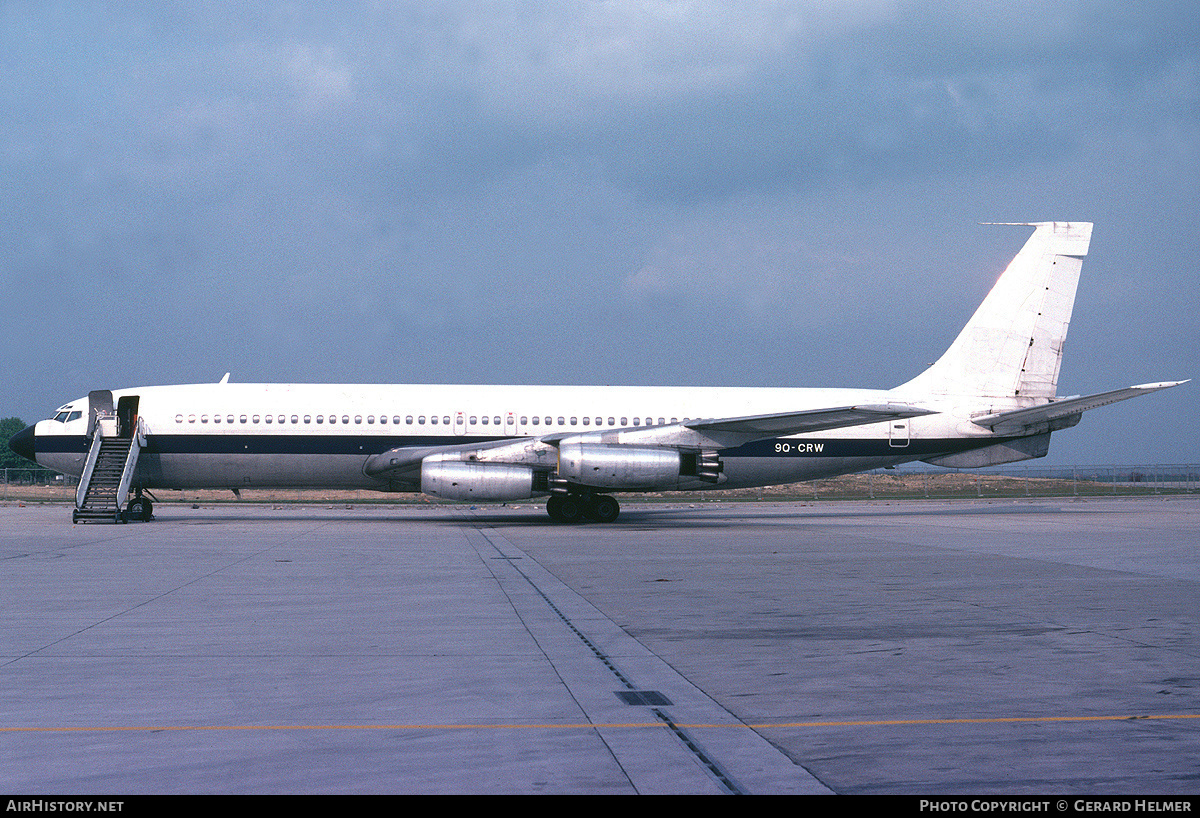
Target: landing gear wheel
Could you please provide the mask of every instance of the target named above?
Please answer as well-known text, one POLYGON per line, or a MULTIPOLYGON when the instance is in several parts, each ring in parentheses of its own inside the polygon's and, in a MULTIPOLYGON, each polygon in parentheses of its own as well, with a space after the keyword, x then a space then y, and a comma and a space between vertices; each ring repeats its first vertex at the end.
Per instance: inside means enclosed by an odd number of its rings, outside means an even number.
POLYGON ((139 496, 129 501, 125 513, 125 519, 146 522, 152 519, 152 502, 147 498, 143 496, 139 496))
POLYGON ((605 495, 596 495, 591 500, 586 509, 588 518, 601 523, 610 523, 616 520, 620 510, 619 503, 612 497, 605 495))
POLYGON ((583 516, 584 507, 579 498, 569 495, 552 495, 547 501, 547 512, 551 518, 558 522, 567 523, 575 523, 580 521, 583 516))

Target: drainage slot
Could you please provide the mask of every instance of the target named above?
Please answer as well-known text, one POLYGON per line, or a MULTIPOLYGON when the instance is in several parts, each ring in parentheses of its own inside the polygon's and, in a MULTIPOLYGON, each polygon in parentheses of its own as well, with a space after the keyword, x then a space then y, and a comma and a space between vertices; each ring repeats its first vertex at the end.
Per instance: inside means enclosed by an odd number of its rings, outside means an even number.
POLYGON ((671 706, 672 702, 659 691, 645 690, 623 690, 614 692, 617 697, 627 705, 638 706, 671 706))

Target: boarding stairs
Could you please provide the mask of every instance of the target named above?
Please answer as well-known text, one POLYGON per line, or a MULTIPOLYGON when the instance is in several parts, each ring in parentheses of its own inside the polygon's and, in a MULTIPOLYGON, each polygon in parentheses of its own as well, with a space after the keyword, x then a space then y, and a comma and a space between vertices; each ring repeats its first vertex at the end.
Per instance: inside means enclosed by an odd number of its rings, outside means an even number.
POLYGON ((76 506, 72 518, 74 523, 118 523, 128 521, 123 509, 128 497, 139 454, 145 441, 140 417, 133 435, 126 437, 118 436, 116 417, 100 416, 97 420, 93 439, 76 494, 76 506))

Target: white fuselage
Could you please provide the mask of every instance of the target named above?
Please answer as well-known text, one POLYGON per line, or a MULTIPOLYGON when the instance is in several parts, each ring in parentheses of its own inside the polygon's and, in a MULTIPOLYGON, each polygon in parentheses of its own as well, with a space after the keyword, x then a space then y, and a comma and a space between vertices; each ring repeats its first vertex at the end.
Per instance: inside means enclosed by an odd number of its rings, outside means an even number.
MULTIPOLYGON (((137 395, 137 411, 145 441, 134 485, 146 488, 190 488, 329 487, 416 491, 419 485, 368 475, 363 468, 370 457, 397 447, 430 448, 497 445, 500 441, 659 427, 690 419, 734 417, 888 401, 895 395, 887 390, 772 388, 247 384, 220 383, 113 390, 113 401, 137 395)), ((981 446, 996 440, 988 430, 974 426, 963 415, 944 412, 916 418, 757 441, 722 452, 725 468, 722 482, 680 487, 706 489, 778 484, 886 466, 981 446)), ((87 398, 68 404, 82 415, 71 421, 43 420, 36 425, 39 463, 73 475, 81 472, 87 451, 87 398)))

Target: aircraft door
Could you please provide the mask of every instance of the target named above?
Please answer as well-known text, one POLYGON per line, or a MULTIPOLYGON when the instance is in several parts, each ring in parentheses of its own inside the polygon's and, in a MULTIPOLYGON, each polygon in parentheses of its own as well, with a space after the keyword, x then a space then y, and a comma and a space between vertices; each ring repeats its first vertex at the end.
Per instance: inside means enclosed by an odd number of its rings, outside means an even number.
POLYGON ((460 412, 456 412, 454 416, 453 425, 454 434, 458 436, 463 436, 466 432, 466 419, 464 413, 460 412))
POLYGON ((97 416, 101 414, 110 416, 113 412, 113 398, 111 390, 94 390, 88 393, 89 410, 87 435, 90 439, 94 434, 97 422, 97 416))
POLYGON ((117 401, 117 436, 121 438, 132 438, 136 433, 139 396, 124 396, 117 401))
POLYGON ((910 440, 909 419, 900 419, 889 421, 889 445, 893 448, 899 448, 908 447, 910 440))
POLYGON ((504 434, 507 436, 516 436, 517 432, 517 423, 514 413, 509 412, 504 415, 504 434))

